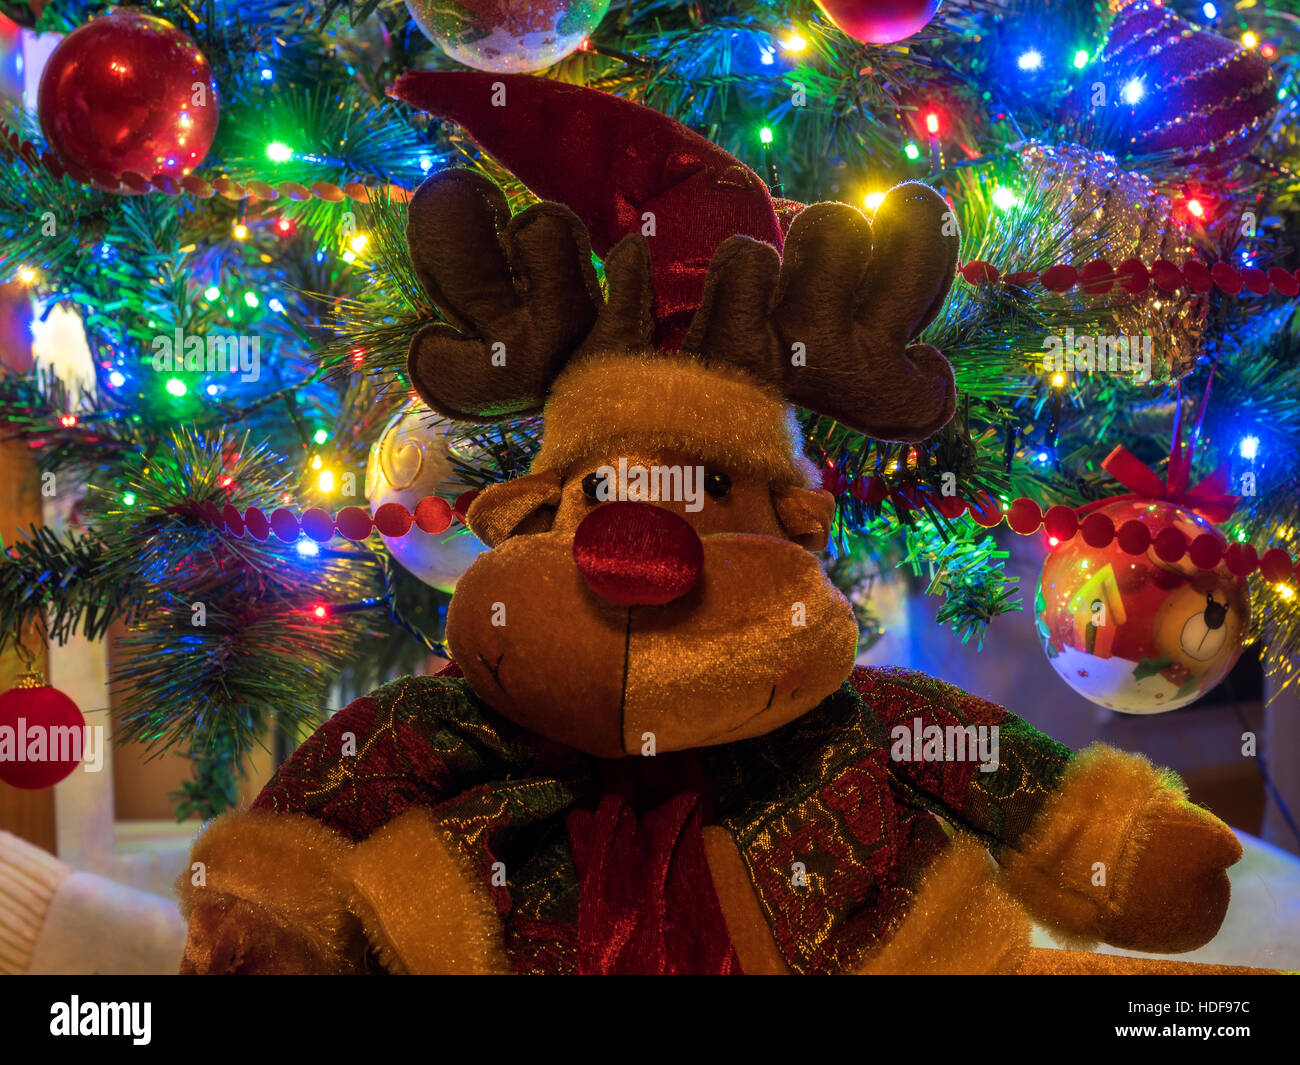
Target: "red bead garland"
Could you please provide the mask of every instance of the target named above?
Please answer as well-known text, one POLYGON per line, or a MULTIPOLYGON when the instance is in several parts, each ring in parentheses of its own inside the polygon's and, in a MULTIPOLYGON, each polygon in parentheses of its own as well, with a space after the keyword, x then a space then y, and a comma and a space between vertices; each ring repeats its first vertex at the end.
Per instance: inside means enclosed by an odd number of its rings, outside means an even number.
POLYGON ((1149 530, 1145 524, 1137 520, 1129 520, 1124 523, 1117 535, 1117 540, 1121 549, 1126 553, 1132 555, 1144 554, 1150 546, 1152 537, 1149 530))
MULTIPOLYGON (((1035 501, 1021 497, 1003 506, 983 491, 971 500, 936 495, 920 486, 894 493, 896 502, 902 499, 902 505, 923 495, 946 519, 955 520, 965 513, 981 527, 992 529, 1004 522, 1019 535, 1029 536, 1043 530, 1055 545, 1080 535, 1088 545, 1101 550, 1115 541, 1127 555, 1140 555, 1153 548, 1164 562, 1175 563, 1187 556, 1200 569, 1214 569, 1223 563, 1234 576, 1245 577, 1258 569, 1269 583, 1285 582, 1300 574, 1296 562, 1283 548, 1271 548, 1260 555, 1252 545, 1240 543, 1226 544, 1221 537, 1206 533, 1190 542, 1180 530, 1170 527, 1153 536, 1145 524, 1130 519, 1117 529, 1109 517, 1096 511, 1080 519, 1074 508, 1058 503, 1043 511, 1035 501)), ((839 470, 825 470, 822 483, 837 496, 847 493, 870 505, 882 503, 889 491, 883 481, 874 475, 849 481, 839 470)))
POLYGON ((1060 542, 1066 542, 1073 538, 1078 528, 1078 518, 1073 509, 1061 504, 1056 504, 1049 508, 1043 518, 1043 525, 1049 536, 1060 542))
POLYGON ((1223 559, 1224 551, 1224 545, 1220 538, 1210 533, 1202 533, 1191 542, 1188 550, 1188 554, 1192 562, 1200 569, 1208 570, 1216 568, 1223 559))
POLYGON ((1279 548, 1273 548, 1266 551, 1259 564, 1260 571, 1264 578, 1272 583, 1282 582, 1290 578, 1294 568, 1292 561, 1287 552, 1279 548))
POLYGON ((1016 532, 1022 535, 1027 535, 1037 530, 1042 524, 1043 518, 1041 510, 1035 502, 1026 498, 1019 498, 1012 503, 1007 512, 1007 524, 1016 532))
MULTIPOLYGON (((935 495, 927 498, 947 518, 954 520, 966 513, 980 526, 991 529, 1004 521, 1019 535, 1030 536, 1042 530, 1055 541, 1064 542, 1079 534, 1093 548, 1102 549, 1116 541, 1125 554, 1140 555, 1152 547, 1160 559, 1172 564, 1187 556, 1199 569, 1212 569, 1223 563, 1234 576, 1245 577, 1258 569, 1269 583, 1287 582, 1297 575, 1297 563, 1283 548, 1270 548, 1261 555, 1248 543, 1225 544, 1222 539, 1206 532, 1190 542, 1178 528, 1168 527, 1154 536, 1142 522, 1127 521, 1117 530, 1109 517, 1096 511, 1080 520, 1073 508, 1057 503, 1044 512, 1035 501, 1021 497, 1004 506, 982 491, 973 501, 935 495)), ((373 516, 361 506, 344 507, 335 518, 321 508, 308 509, 299 520, 288 507, 277 508, 268 519, 260 508, 250 507, 241 514, 232 504, 220 509, 210 502, 199 507, 199 515, 207 524, 241 538, 246 534, 262 542, 272 533, 283 543, 293 543, 303 535, 322 544, 337 534, 352 542, 363 541, 376 529, 389 538, 407 535, 414 526, 431 535, 447 531, 454 519, 462 522, 478 491, 470 490, 459 496, 453 505, 436 496, 424 497, 412 512, 396 501, 382 505, 373 516)), ((872 505, 883 502, 887 487, 879 477, 859 478, 851 482, 839 471, 826 470, 823 477, 840 489, 872 505)), ((913 502, 921 490, 913 489, 913 502)))
POLYGON ((1187 552, 1187 539, 1184 533, 1177 528, 1171 526, 1162 530, 1156 535, 1153 545, 1157 556, 1166 563, 1173 564, 1181 560, 1187 552))
POLYGON ((334 517, 322 508, 310 508, 299 519, 288 507, 277 508, 268 518, 259 507, 249 507, 242 513, 230 503, 220 509, 210 502, 198 507, 198 514, 207 524, 242 539, 246 534, 262 543, 273 533, 282 543, 293 543, 303 536, 318 543, 328 542, 336 533, 352 542, 362 542, 376 529, 387 537, 407 536, 413 525, 430 534, 444 533, 455 519, 464 522, 466 512, 478 493, 470 490, 458 497, 454 506, 439 497, 429 496, 419 501, 413 514, 400 503, 392 502, 382 505, 373 516, 364 507, 346 506, 334 517))
POLYGON ((1105 548, 1115 539, 1115 529, 1113 523, 1109 517, 1100 513, 1089 514, 1081 523, 1079 533, 1083 540, 1090 546, 1097 549, 1105 548))
POLYGON ((1166 260, 1158 260, 1149 267, 1139 259, 1129 258, 1115 267, 1105 260, 1094 260, 1080 268, 1067 264, 1058 264, 1042 272, 1024 271, 1003 276, 993 264, 977 260, 962 265, 958 271, 966 282, 973 285, 987 285, 999 282, 1022 287, 1038 283, 1051 292, 1064 292, 1078 285, 1088 295, 1106 295, 1117 284, 1131 296, 1144 292, 1153 284, 1162 291, 1172 293, 1185 286, 1194 292, 1205 293, 1215 286, 1228 295, 1250 294, 1264 296, 1272 290, 1291 299, 1300 294, 1300 272, 1290 272, 1275 265, 1266 270, 1251 266, 1237 267, 1223 260, 1210 265, 1192 260, 1180 267, 1166 260))

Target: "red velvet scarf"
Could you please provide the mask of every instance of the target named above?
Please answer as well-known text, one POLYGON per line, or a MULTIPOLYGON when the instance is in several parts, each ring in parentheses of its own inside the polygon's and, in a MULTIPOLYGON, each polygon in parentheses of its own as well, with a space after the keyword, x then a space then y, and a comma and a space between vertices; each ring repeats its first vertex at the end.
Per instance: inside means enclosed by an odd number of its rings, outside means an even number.
POLYGON ((605 763, 606 787, 595 810, 577 809, 569 813, 566 823, 580 884, 578 934, 581 973, 588 974, 737 974, 741 971, 711 879, 701 834, 708 794, 696 758, 670 755, 605 763))

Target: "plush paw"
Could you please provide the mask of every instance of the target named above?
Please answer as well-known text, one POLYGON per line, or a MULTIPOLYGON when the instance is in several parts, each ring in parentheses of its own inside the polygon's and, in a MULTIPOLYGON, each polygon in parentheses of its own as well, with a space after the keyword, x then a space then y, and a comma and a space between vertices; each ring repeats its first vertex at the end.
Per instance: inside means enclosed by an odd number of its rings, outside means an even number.
POLYGON ((1241 845, 1229 827, 1208 811, 1184 800, 1156 804, 1146 811, 1132 838, 1132 866, 1098 921, 1103 939, 1114 945, 1136 950, 1176 954, 1195 949, 1210 941, 1221 926, 1229 904, 1230 890, 1226 869, 1241 858, 1241 845))
POLYGON ((1027 833, 1001 856, 1007 887, 1038 921, 1072 946, 1085 947, 1102 940, 1125 948, 1160 953, 1182 953, 1207 943, 1219 929, 1228 906, 1229 888, 1226 869, 1240 858, 1241 846, 1229 828, 1209 812, 1186 801, 1186 790, 1173 774, 1160 771, 1144 758, 1097 745, 1073 757, 1054 795, 1045 802, 1027 833))
POLYGON ((325 956, 304 938, 262 914, 257 907, 232 896, 218 894, 196 906, 190 916, 188 939, 180 970, 182 975, 205 974, 320 974, 341 972, 337 959, 325 956))

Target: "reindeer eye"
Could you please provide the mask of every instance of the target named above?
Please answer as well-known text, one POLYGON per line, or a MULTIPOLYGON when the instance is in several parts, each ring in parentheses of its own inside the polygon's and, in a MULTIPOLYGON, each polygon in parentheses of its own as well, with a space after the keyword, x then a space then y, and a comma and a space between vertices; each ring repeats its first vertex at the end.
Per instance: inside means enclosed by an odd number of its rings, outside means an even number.
POLYGON ((730 492, 732 485, 731 479, 727 474, 720 472, 707 472, 704 479, 704 490, 715 499, 724 497, 730 492))
POLYGON ((586 496, 593 501, 600 501, 602 494, 601 487, 606 479, 596 472, 592 472, 584 477, 581 482, 583 490, 586 496))

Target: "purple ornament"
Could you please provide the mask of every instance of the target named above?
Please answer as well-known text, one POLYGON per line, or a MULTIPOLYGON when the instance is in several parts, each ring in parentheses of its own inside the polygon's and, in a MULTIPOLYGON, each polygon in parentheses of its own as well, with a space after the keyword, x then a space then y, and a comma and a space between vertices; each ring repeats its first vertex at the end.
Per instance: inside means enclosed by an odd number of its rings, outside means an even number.
POLYGON ((1198 30, 1169 10, 1147 0, 1136 0, 1118 13, 1102 52, 1101 81, 1127 114, 1125 147, 1136 153, 1176 151, 1180 160, 1217 168, 1226 167, 1247 154, 1266 131, 1278 106, 1277 88, 1269 62, 1260 52, 1207 31, 1198 30))

